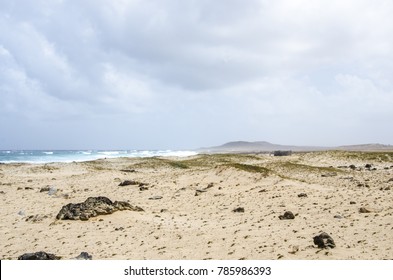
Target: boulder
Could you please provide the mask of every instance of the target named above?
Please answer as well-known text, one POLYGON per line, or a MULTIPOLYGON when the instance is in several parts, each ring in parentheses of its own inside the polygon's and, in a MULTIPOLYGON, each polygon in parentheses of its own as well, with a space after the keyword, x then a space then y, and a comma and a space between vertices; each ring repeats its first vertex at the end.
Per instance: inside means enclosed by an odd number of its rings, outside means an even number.
POLYGON ((53 254, 47 253, 43 251, 38 251, 40 252, 30 253, 26 253, 18 257, 18 260, 57 260, 61 258, 61 257, 56 256, 53 254))
POLYGON ((88 220, 89 218, 101 215, 111 214, 117 211, 127 210, 134 211, 144 211, 143 209, 137 206, 133 206, 126 202, 122 201, 118 201, 112 202, 108 197, 90 197, 83 202, 74 204, 70 203, 62 207, 59 213, 57 214, 56 219, 61 220, 88 220))
POLYGON ((336 246, 334 241, 331 236, 324 232, 321 233, 313 238, 314 244, 318 246, 318 248, 335 248, 336 246))

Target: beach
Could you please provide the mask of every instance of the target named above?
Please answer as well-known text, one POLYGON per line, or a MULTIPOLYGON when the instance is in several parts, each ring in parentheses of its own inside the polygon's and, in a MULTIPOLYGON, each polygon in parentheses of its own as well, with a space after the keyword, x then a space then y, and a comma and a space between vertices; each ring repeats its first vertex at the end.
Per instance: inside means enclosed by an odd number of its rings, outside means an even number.
POLYGON ((0 214, 0 259, 16 259, 23 254, 42 251, 67 259, 75 258, 82 252, 87 252, 94 259, 107 260, 142 259, 192 259, 196 260, 257 259, 295 259, 306 260, 323 259, 350 260, 393 259, 393 152, 365 152, 321 151, 278 156, 267 154, 204 154, 187 157, 111 158, 82 162, 33 164, 29 163, 0 164, 0 195, 2 203, 0 214), (121 209, 110 214, 73 220, 56 218, 64 205, 84 202, 90 197, 105 197, 113 202, 120 201, 139 208, 144 211, 121 209), (323 232, 327 233, 334 241, 335 246, 320 249, 312 239, 323 232), (287 216, 285 212, 291 212, 294 217, 287 216))

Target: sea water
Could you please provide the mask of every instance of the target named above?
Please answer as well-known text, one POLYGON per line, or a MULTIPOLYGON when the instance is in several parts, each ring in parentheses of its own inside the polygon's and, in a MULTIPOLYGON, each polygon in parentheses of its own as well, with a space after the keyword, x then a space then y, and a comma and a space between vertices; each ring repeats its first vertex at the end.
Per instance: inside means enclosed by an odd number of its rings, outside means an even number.
POLYGON ((0 153, 0 163, 38 163, 61 162, 76 162, 87 161, 106 158, 130 157, 134 158, 139 157, 174 156, 181 157, 185 157, 195 155, 198 153, 194 151, 183 151, 161 150, 2 150, 0 153))

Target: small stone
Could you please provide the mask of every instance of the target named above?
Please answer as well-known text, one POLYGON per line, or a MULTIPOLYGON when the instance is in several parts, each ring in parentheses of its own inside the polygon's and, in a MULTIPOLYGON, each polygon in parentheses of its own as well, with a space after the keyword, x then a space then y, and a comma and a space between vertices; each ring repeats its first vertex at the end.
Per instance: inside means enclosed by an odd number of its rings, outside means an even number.
POLYGON ((133 169, 123 169, 119 171, 130 173, 133 173, 137 171, 133 169))
POLYGON ((351 206, 352 205, 357 203, 354 201, 350 201, 351 206))
POLYGON ((332 177, 337 176, 337 173, 335 172, 329 172, 331 173, 322 174, 321 177, 332 177))
POLYGON ((238 207, 233 210, 232 211, 236 213, 244 213, 245 211, 244 207, 238 207))
POLYGON ((285 215, 280 215, 279 218, 281 220, 294 219, 295 217, 295 216, 291 211, 287 211, 283 214, 285 215))
POLYGON ((301 193, 297 195, 299 196, 297 197, 308 197, 306 193, 301 193))
POLYGON ((141 183, 136 181, 130 180, 126 180, 122 182, 118 185, 121 186, 135 185, 139 185, 141 183))
POLYGON ((148 199, 150 200, 158 200, 164 198, 161 196, 155 195, 157 196, 153 196, 148 199))
POLYGON ((80 255, 79 255, 73 259, 77 260, 92 260, 92 255, 91 255, 86 252, 81 252, 80 255))
POLYGON ((360 214, 361 213, 369 213, 373 212, 370 208, 362 207, 359 209, 360 214))

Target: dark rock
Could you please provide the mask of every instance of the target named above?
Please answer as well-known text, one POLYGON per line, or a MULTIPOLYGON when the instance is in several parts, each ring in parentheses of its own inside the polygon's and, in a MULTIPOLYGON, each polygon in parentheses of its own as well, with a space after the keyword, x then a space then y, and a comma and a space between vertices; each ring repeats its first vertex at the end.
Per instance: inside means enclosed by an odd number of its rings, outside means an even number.
POLYGON ((334 241, 327 233, 323 232, 322 233, 318 235, 313 238, 314 244, 318 246, 318 248, 335 248, 336 246, 334 241))
POLYGON ((273 154, 275 156, 288 156, 292 155, 292 151, 283 151, 277 150, 279 151, 274 151, 273 154))
POLYGON ((338 214, 333 217, 337 219, 341 219, 344 218, 340 215, 338 214))
POLYGON ((352 205, 357 203, 354 201, 350 201, 351 206, 352 205))
POLYGON ((369 213, 373 212, 370 208, 362 207, 359 209, 359 213, 369 213))
POLYGON ((120 186, 135 185, 140 185, 140 182, 132 180, 126 180, 122 182, 118 185, 120 186))
POLYGON ((40 192, 48 192, 50 189, 50 187, 48 186, 44 187, 43 186, 40 190, 40 192))
POLYGON ((307 194, 305 193, 302 193, 298 194, 298 197, 307 197, 307 194))
POLYGON ((92 255, 91 255, 86 252, 81 252, 80 255, 79 255, 73 259, 80 260, 92 260, 92 255))
POLYGON ((148 187, 142 186, 141 187, 140 185, 139 190, 142 191, 148 190, 148 187))
POLYGON ((150 197, 149 200, 158 200, 164 198, 161 196, 155 195, 157 196, 150 197))
POLYGON ((43 251, 38 251, 40 252, 30 253, 26 253, 18 257, 18 260, 57 260, 61 258, 61 257, 56 256, 53 254, 47 253, 43 251))
POLYGON ((321 177, 332 177, 337 176, 337 173, 335 172, 329 172, 331 173, 322 174, 321 177))
POLYGON ((240 207, 236 208, 233 210, 232 211, 236 213, 244 213, 245 211, 244 207, 240 207))
POLYGON ((279 218, 281 220, 294 219, 295 217, 295 216, 291 211, 287 211, 283 214, 285 215, 280 215, 279 218))
POLYGON ((369 169, 373 166, 370 164, 366 164, 365 167, 367 169, 369 169))
POLYGON ((207 190, 203 189, 197 189, 195 193, 195 196, 197 196, 205 192, 207 192, 207 190))
POLYGON ((27 222, 31 222, 35 223, 40 222, 49 217, 46 215, 36 214, 38 215, 33 215, 29 216, 24 220, 27 222))
POLYGON ((355 170, 356 168, 356 166, 352 164, 352 165, 349 166, 350 169, 355 170))
POLYGON ((85 202, 76 204, 70 203, 62 207, 59 213, 57 214, 56 219, 63 220, 87 220, 92 217, 100 215, 104 215, 113 213, 117 211, 127 210, 134 211, 144 211, 143 209, 137 206, 131 206, 128 202, 118 201, 112 202, 109 198, 105 197, 89 197, 85 202))
POLYGON ((130 173, 133 173, 137 171, 133 169, 123 169, 119 171, 130 173))

